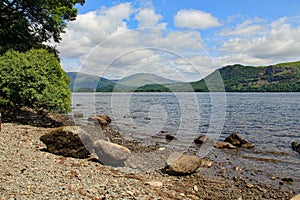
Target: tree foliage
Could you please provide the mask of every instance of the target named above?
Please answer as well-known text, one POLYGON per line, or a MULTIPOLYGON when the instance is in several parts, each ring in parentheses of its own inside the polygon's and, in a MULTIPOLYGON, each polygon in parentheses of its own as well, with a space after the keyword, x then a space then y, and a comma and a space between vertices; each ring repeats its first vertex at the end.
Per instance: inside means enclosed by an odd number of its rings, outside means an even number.
POLYGON ((0 57, 0 96, 5 99, 9 100, 9 108, 18 108, 25 106, 36 109, 41 108, 62 112, 66 112, 70 110, 71 101, 70 98, 71 93, 68 87, 70 81, 66 74, 62 69, 58 60, 54 54, 50 53, 46 50, 34 50, 34 49, 24 53, 20 53, 14 50, 10 50, 0 57))
POLYGON ((66 27, 66 23, 69 21, 75 20, 77 13, 77 9, 73 7, 78 3, 82 5, 84 4, 85 0, 1 0, 0 5, 0 53, 4 53, 9 49, 13 49, 21 51, 26 51, 35 48, 47 47, 42 43, 52 39, 58 43, 61 39, 60 35, 66 27))

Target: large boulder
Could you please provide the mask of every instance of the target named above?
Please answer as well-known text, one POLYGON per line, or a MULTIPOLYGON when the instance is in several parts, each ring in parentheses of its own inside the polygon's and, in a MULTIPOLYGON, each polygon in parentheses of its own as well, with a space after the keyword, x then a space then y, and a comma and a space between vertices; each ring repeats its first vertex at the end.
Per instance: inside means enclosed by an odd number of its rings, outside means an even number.
POLYGON ((123 166, 125 161, 128 159, 131 154, 131 151, 127 148, 117 144, 102 140, 97 140, 94 144, 94 148, 95 152, 97 155, 100 162, 106 165, 119 166, 123 166))
POLYGON ((64 126, 66 127, 61 127, 54 130, 49 133, 44 135, 40 137, 40 140, 47 146, 47 150, 52 153, 58 155, 66 156, 67 157, 82 158, 86 158, 90 156, 90 150, 92 149, 93 145, 93 144, 88 134, 82 129, 78 126, 64 126), (89 149, 85 148, 87 147, 91 147, 89 149))
POLYGON ((228 142, 237 147, 252 148, 254 147, 254 144, 250 142, 249 142, 236 133, 233 133, 231 134, 227 137, 225 138, 224 142, 228 142))
POLYGON ((292 142, 291 145, 293 150, 299 153, 300 155, 300 143, 294 142, 292 142))
POLYGON ((194 155, 186 155, 181 153, 175 152, 171 154, 167 160, 166 164, 168 165, 162 170, 166 173, 174 175, 185 175, 193 173, 200 167, 201 163, 201 162, 200 158, 194 155))

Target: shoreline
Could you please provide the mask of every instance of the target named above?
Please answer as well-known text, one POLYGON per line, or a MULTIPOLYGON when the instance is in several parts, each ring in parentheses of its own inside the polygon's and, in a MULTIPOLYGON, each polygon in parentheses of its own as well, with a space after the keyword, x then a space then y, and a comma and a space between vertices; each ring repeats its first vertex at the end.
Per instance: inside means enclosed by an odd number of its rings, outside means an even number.
MULTIPOLYGON (((87 199, 289 199, 295 195, 295 191, 278 186, 276 187, 262 183, 257 182, 246 176, 241 172, 236 169, 237 175, 232 178, 226 174, 234 171, 221 162, 217 163, 211 168, 199 168, 196 173, 185 176, 171 176, 163 173, 159 170, 150 170, 142 172, 134 172, 121 168, 115 168, 103 165, 90 159, 78 159, 60 156, 49 153, 43 150, 45 146, 39 139, 40 136, 50 132, 55 126, 48 125, 43 127, 30 123, 30 125, 8 122, 4 122, 2 126, 0 141, 0 163, 2 163, 0 170, 0 188, 1 198, 7 199, 12 198, 18 199, 22 198, 35 199, 43 199, 47 198, 56 199, 76 199, 80 198, 87 199), (219 176, 215 177, 208 176, 209 172, 214 170, 219 172, 219 176)), ((43 118, 38 119, 38 117, 31 119, 28 115, 27 122, 38 120, 45 122, 43 118)), ((137 150, 142 159, 145 152, 137 150)), ((151 153, 151 148, 146 151, 151 153)))

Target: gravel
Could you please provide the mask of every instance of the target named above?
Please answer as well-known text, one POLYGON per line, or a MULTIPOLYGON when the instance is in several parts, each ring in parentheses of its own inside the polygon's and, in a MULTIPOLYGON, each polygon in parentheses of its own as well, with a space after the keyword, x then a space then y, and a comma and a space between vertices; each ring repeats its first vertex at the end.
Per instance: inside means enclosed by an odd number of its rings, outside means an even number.
POLYGON ((200 169, 194 174, 187 176, 171 176, 164 174, 159 170, 153 170, 141 172, 131 172, 126 168, 114 168, 109 166, 105 166, 91 159, 80 159, 68 158, 51 154, 44 150, 45 146, 39 139, 40 136, 50 132, 53 128, 46 128, 33 125, 25 125, 13 123, 3 123, 0 135, 0 199, 90 199, 94 200, 103 199, 139 199, 143 200, 162 199, 289 199, 295 195, 293 191, 285 190, 268 186, 260 183, 252 182, 241 177, 238 177, 233 180, 227 177, 211 178, 205 176, 205 170, 200 169), (159 182, 159 184, 149 184, 149 182, 159 182))

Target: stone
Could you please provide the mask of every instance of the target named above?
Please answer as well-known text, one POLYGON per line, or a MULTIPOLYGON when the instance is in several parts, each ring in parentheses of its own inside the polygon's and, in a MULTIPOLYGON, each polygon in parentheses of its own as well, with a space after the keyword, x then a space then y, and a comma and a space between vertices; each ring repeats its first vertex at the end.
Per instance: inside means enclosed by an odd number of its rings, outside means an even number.
POLYGON ((254 143, 249 142, 250 143, 242 144, 242 146, 240 147, 245 148, 250 148, 248 149, 253 148, 256 146, 253 144, 254 143))
POLYGON ((208 137, 205 135, 202 135, 198 136, 195 140, 194 138, 194 143, 198 144, 202 144, 208 141, 208 137))
POLYGON ((84 114, 79 112, 75 112, 73 115, 74 118, 83 118, 84 116, 84 114))
POLYGON ((294 142, 292 142, 291 145, 293 150, 299 153, 300 155, 300 143, 294 142))
POLYGON ((167 130, 161 130, 160 133, 167 133, 169 131, 167 130))
POLYGON ((218 142, 214 144, 214 147, 217 148, 226 148, 231 149, 235 149, 238 147, 236 147, 230 143, 228 142, 218 142))
POLYGON ((146 184, 144 185, 149 185, 155 187, 159 187, 163 186, 163 183, 159 181, 149 181, 144 183, 146 184))
POLYGON ((206 159, 200 159, 200 167, 204 167, 208 168, 212 166, 214 164, 213 161, 206 159))
POLYGON ((128 159, 131 154, 131 151, 127 148, 117 144, 102 140, 97 140, 94 144, 94 148, 96 155, 97 155, 100 162, 106 165, 119 166, 123 166, 125 161, 128 159))
POLYGON ((88 158, 90 155, 90 150, 92 149, 93 145, 93 144, 88 134, 82 129, 78 126, 64 126, 66 127, 61 127, 54 130, 49 133, 44 135, 40 137, 40 140, 47 146, 47 150, 52 153, 58 155, 67 156, 65 157, 84 158, 88 158))
POLYGON ((166 139, 171 141, 172 140, 177 139, 175 136, 171 135, 169 135, 169 134, 165 136, 166 139))
POLYGON ((163 171, 166 173, 174 175, 185 175, 194 173, 199 167, 201 163, 200 158, 194 155, 187 155, 177 152, 175 152, 171 154, 167 160, 167 165, 164 169, 163 171))
POLYGON ((229 136, 225 138, 224 142, 228 142, 237 147, 252 148, 254 147, 254 144, 249 142, 241 137, 241 136, 236 133, 233 133, 229 135, 229 136))
POLYGON ((105 129, 111 122, 112 121, 110 117, 107 115, 91 115, 88 117, 88 121, 93 122, 98 122, 100 124, 101 128, 101 129, 105 129))
POLYGON ((300 194, 297 194, 297 195, 291 198, 291 200, 300 200, 300 194))

